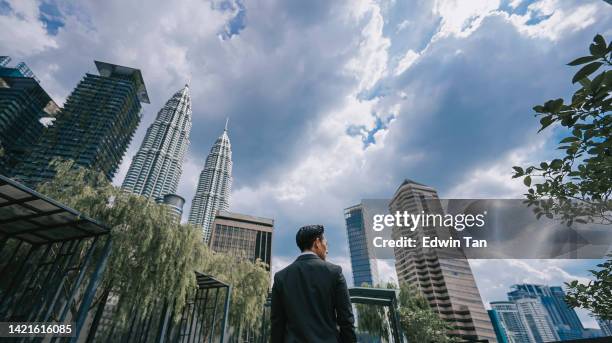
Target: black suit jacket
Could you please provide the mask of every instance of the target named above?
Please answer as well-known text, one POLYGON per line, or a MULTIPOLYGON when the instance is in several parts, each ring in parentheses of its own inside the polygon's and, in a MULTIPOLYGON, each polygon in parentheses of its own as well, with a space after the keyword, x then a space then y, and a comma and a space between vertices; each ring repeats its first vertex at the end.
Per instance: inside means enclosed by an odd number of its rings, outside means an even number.
POLYGON ((272 292, 271 325, 271 343, 319 343, 356 342, 354 318, 346 284, 341 267, 322 260, 316 255, 309 254, 299 256, 292 264, 275 274, 272 292))

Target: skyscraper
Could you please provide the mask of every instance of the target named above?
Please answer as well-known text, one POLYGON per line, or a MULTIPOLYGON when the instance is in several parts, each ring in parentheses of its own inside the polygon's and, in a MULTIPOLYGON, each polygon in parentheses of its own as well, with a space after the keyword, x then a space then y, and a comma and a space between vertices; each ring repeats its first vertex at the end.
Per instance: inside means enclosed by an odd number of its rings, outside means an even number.
POLYGON ((204 241, 208 244, 211 234, 211 226, 217 211, 227 211, 229 208, 229 201, 231 189, 232 178, 231 174, 232 170, 232 154, 230 141, 227 132, 227 120, 225 128, 221 135, 216 141, 212 147, 200 175, 198 185, 193 199, 188 221, 191 224, 198 227, 202 227, 204 241))
POLYGON ((606 320, 599 318, 596 319, 598 324, 601 329, 604 336, 612 336, 612 320, 606 320))
POLYGON ((372 237, 373 232, 372 227, 372 215, 368 210, 368 206, 362 202, 362 203, 349 207, 344 210, 344 215, 351 261, 352 270, 354 285, 358 287, 365 283, 373 286, 379 284, 379 279, 377 262, 372 243, 372 237))
POLYGON ((135 194, 142 195, 157 201, 162 201, 164 195, 176 193, 181 174, 184 157, 189 145, 189 139, 192 123, 191 101, 187 84, 182 89, 176 92, 159 111, 155 120, 148 129, 139 150, 134 157, 123 183, 122 188, 135 194))
POLYGON ((506 335, 509 343, 536 343, 528 327, 520 313, 515 303, 508 301, 497 301, 490 303, 492 309, 496 314, 500 321, 504 326, 506 335))
POLYGON ((57 114, 55 123, 46 130, 32 152, 17 168, 15 176, 31 186, 53 178, 55 171, 49 164, 54 158, 73 160, 76 165, 102 172, 110 181, 116 171, 136 129, 141 119, 141 102, 149 103, 147 92, 140 70, 103 62, 94 61, 100 75, 87 73, 67 99, 63 109, 57 114))
POLYGON ((209 245, 213 251, 225 253, 234 256, 247 259, 253 262, 258 259, 270 266, 271 262, 272 237, 274 226, 274 220, 242 214, 219 211, 216 216, 212 227, 210 241, 209 245))
POLYGON ((14 173, 15 166, 23 161, 27 154, 32 150, 42 134, 45 126, 39 121, 44 118, 55 116, 59 108, 33 76, 31 72, 27 75, 20 69, 16 67, 12 68, 6 67, 11 58, 4 55, 0 61, 0 145, 3 150, 3 154, 0 158, 0 173, 12 177, 14 173))
POLYGON ((522 298, 531 297, 538 298, 546 310, 549 318, 552 323, 557 334, 562 340, 578 339, 582 338, 584 328, 583 327, 574 309, 570 308, 564 300, 565 294, 562 288, 558 286, 549 287, 544 285, 526 284, 512 285, 513 291, 508 293, 509 300, 514 300, 522 298))
POLYGON ((487 311, 491 320, 491 323, 495 332, 498 343, 516 343, 510 340, 508 332, 506 326, 502 320, 500 314, 494 309, 492 309, 487 311))
POLYGON ((539 343, 542 342, 554 342, 559 340, 559 337, 556 331, 545 308, 537 297, 525 297, 513 300, 517 307, 523 319, 533 336, 535 342, 539 343))
MULTIPOLYGON (((396 270, 399 282, 406 282, 419 290, 428 301, 433 310, 452 327, 450 334, 466 340, 488 340, 496 343, 496 337, 487 312, 484 307, 469 264, 462 251, 456 251, 419 248, 395 248, 396 270)), ((389 204, 389 213, 393 214, 398 211, 412 213, 442 213, 442 207, 435 189, 411 180, 405 180, 398 188, 389 204)), ((410 228, 394 226, 392 231, 394 240, 401 236, 409 237, 415 234, 423 234, 426 228, 417 228, 413 233, 410 228)))

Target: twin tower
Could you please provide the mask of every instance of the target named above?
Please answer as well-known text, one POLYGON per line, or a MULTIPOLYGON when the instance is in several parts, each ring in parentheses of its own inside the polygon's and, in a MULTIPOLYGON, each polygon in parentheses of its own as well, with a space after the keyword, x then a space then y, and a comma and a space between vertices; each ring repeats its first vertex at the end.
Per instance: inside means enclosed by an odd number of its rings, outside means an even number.
MULTIPOLYGON (((185 85, 182 89, 175 93, 159 111, 155 120, 148 129, 139 150, 134 157, 122 185, 124 190, 159 201, 165 197, 176 193, 181 175, 185 156, 190 143, 190 134, 192 126, 192 113, 189 86, 185 85)), ((208 242, 211 235, 211 227, 217 211, 228 211, 232 179, 232 154, 230 141, 227 132, 227 121, 224 131, 211 148, 199 178, 197 189, 192 202, 188 222, 203 229, 204 240, 208 242)))

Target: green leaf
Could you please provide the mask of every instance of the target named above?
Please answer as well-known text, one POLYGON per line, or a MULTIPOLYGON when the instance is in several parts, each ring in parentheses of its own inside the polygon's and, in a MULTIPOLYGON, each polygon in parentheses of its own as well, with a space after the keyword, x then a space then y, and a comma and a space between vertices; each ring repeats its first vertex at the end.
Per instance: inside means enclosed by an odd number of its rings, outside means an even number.
POLYGON ((579 141, 579 139, 578 137, 570 136, 568 137, 567 137, 563 139, 558 143, 562 144, 560 143, 565 143, 579 141))
POLYGON ((590 62, 591 62, 598 59, 598 57, 594 56, 585 56, 576 59, 568 63, 568 65, 573 66, 575 66, 590 62))
POLYGON ((524 173, 524 172, 523 168, 517 166, 513 166, 515 167, 511 167, 515 170, 516 174, 516 175, 512 177, 518 177, 523 175, 524 173))
POLYGON ((586 65, 579 70, 574 76, 571 83, 575 83, 587 77, 598 69, 604 63, 600 62, 593 62, 586 65))
POLYGON ((531 183, 531 178, 530 176, 526 176, 523 181, 526 186, 530 187, 531 183))
POLYGON ((539 132, 543 130, 554 122, 553 121, 552 115, 547 115, 549 116, 542 117, 540 120, 541 128, 537 131, 539 132))

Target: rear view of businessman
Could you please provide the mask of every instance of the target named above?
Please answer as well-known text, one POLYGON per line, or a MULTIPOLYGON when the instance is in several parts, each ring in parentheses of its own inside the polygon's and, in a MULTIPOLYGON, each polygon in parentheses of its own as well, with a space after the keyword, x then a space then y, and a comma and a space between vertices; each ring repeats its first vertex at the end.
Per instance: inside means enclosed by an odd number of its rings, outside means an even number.
POLYGON ((300 228, 296 236, 296 242, 302 253, 292 264, 275 274, 272 292, 271 327, 271 343, 319 343, 356 342, 356 337, 354 325, 354 318, 346 284, 341 267, 325 261, 327 253, 327 242, 323 235, 325 229, 320 225, 313 225, 300 228))

